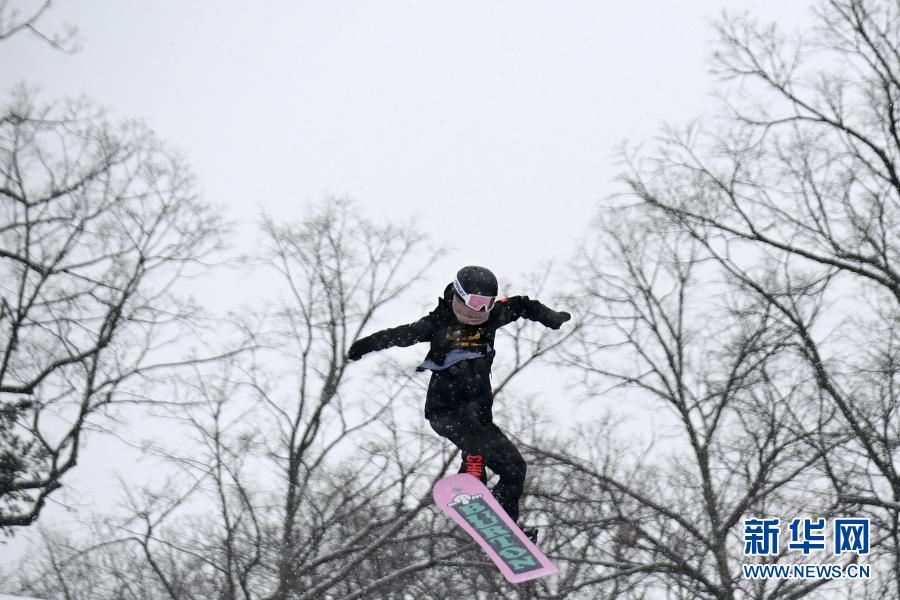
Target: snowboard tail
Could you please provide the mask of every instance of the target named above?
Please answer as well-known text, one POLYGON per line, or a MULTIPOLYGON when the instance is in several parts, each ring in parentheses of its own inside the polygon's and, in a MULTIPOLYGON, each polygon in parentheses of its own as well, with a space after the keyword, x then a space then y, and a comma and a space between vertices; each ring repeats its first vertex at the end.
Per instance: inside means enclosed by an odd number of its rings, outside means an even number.
POLYGON ((462 473, 439 480, 434 488, 433 493, 436 504, 465 530, 485 551, 509 582, 516 583, 545 576, 559 571, 556 567, 521 530, 502 508, 484 484, 478 479, 466 473, 462 473))

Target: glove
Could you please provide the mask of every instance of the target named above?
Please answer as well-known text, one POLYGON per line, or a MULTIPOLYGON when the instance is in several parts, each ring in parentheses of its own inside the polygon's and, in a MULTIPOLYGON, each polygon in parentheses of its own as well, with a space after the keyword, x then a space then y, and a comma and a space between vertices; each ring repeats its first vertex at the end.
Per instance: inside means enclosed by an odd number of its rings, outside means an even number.
POLYGON ((363 350, 362 345, 358 339, 349 348, 347 356, 349 360, 354 361, 359 360, 366 352, 363 350))
POLYGON ((567 312, 563 311, 556 313, 556 317, 553 321, 546 324, 549 328, 556 330, 560 328, 562 324, 570 320, 572 316, 567 312))

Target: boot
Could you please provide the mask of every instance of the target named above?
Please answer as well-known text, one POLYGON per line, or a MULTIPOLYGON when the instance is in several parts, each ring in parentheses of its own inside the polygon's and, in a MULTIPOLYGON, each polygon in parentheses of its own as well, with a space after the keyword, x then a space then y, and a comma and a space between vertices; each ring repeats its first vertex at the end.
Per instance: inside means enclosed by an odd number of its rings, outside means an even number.
POLYGON ((526 527, 518 523, 517 524, 521 530, 533 543, 537 544, 538 534, 538 528, 526 527))

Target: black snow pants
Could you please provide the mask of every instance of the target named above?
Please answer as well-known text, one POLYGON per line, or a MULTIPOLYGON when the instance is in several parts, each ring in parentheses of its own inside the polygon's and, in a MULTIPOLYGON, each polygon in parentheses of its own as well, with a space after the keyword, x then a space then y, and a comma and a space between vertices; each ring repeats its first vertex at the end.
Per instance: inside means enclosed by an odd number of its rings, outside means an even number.
POLYGON ((485 466, 501 478, 492 491, 495 498, 514 521, 519 519, 519 500, 523 492, 526 469, 525 461, 516 447, 492 421, 492 393, 489 377, 489 364, 483 366, 481 360, 466 360, 445 371, 434 371, 429 386, 426 404, 426 417, 435 431, 452 442, 462 452, 463 462, 459 472, 467 472, 486 481, 485 466))

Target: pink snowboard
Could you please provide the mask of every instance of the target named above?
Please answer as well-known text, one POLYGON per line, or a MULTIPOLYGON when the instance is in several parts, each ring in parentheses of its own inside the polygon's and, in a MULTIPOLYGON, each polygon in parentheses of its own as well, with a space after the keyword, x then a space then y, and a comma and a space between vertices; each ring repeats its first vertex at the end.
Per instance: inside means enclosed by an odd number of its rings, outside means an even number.
POLYGON ((433 490, 433 496, 437 505, 467 531, 472 538, 486 551, 509 582, 516 583, 537 578, 559 571, 518 527, 501 507, 485 485, 478 479, 466 473, 462 473, 439 480, 433 490))

